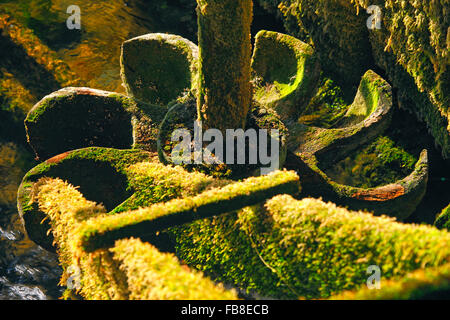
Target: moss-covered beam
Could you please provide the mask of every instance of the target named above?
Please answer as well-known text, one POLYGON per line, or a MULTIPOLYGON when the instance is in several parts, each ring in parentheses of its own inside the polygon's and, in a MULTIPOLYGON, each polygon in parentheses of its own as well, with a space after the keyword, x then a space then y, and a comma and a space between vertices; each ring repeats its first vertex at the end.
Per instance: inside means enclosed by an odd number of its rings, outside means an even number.
POLYGON ((294 172, 278 171, 266 176, 252 178, 220 188, 210 190, 193 197, 172 200, 168 202, 158 204, 139 210, 126 212, 116 215, 87 220, 79 230, 79 247, 88 252, 98 249, 112 246, 116 240, 134 236, 147 236, 174 226, 185 224, 196 220, 231 212, 249 206, 259 203, 278 194, 290 194, 294 195, 300 193, 300 185, 298 176, 294 172))
POLYGON ((110 250, 113 254, 113 259, 119 263, 119 268, 125 273, 130 293, 128 299, 133 300, 237 300, 237 293, 233 290, 226 290, 222 284, 216 284, 199 272, 182 265, 173 254, 162 253, 153 246, 138 239, 132 238, 126 239, 118 240, 110 250))
POLYGON ((79 270, 74 281, 79 287, 73 288, 86 299, 128 299, 132 300, 163 299, 237 299, 236 292, 224 289, 222 284, 216 284, 199 272, 188 268, 180 263, 174 255, 158 251, 154 246, 136 239, 123 239, 119 241, 109 250, 101 250, 91 254, 83 252, 81 253, 71 244, 77 233, 77 226, 85 220, 106 213, 106 208, 93 202, 86 200, 76 188, 59 179, 43 178, 38 181, 35 187, 36 199, 41 209, 48 214, 56 244, 60 253, 59 258, 65 271, 60 282, 66 285, 70 276, 74 276, 74 270, 79 270))
POLYGON ((213 128, 225 131, 227 129, 244 128, 247 114, 250 109, 252 94, 250 63, 251 59, 251 25, 253 14, 253 5, 252 0, 197 0, 198 6, 197 11, 198 15, 199 37, 200 65, 198 104, 198 114, 205 128, 213 128))

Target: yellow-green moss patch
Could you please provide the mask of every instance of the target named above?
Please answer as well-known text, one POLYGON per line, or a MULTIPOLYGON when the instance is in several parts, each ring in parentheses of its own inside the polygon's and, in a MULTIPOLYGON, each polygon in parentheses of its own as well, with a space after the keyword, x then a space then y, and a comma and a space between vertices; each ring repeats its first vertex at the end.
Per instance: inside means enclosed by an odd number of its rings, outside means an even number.
POLYGON ((283 194, 268 201, 265 207, 251 207, 231 216, 212 218, 173 230, 177 243, 177 255, 190 265, 212 274, 219 280, 249 291, 256 290, 260 295, 284 298, 306 297, 311 298, 328 297, 341 291, 356 288, 366 283, 368 266, 377 265, 381 267, 383 279, 387 279, 403 275, 413 270, 441 265, 450 262, 450 234, 429 226, 408 225, 395 222, 392 218, 378 217, 362 212, 353 212, 313 199, 296 200, 289 196, 283 194))

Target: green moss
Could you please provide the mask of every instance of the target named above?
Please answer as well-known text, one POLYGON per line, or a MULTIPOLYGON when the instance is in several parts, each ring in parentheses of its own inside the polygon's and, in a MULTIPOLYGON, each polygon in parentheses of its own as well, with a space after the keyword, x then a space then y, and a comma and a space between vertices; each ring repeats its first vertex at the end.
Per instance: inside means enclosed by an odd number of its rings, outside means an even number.
POLYGON ((332 79, 327 78, 322 72, 317 92, 312 98, 309 103, 301 113, 298 121, 303 124, 310 126, 325 128, 331 128, 339 121, 348 109, 348 105, 345 101, 345 97, 340 86, 335 83, 332 79))
POLYGON ((112 246, 115 240, 132 236, 141 236, 150 235, 173 226, 184 224, 195 220, 231 212, 261 202, 278 194, 296 194, 300 192, 298 176, 292 172, 276 172, 266 176, 246 179, 242 182, 233 183, 221 188, 217 188, 206 191, 196 196, 173 200, 163 203, 153 205, 147 208, 90 220, 83 224, 78 232, 79 234, 77 245, 85 251, 91 252, 97 249, 112 246))
POLYGON ((28 114, 25 123, 29 142, 40 159, 44 160, 63 152, 90 146, 113 147, 120 149, 136 148, 156 152, 156 142, 159 131, 158 127, 167 111, 166 107, 139 102, 121 94, 87 88, 74 88, 68 87, 55 92, 43 98, 28 114))
POLYGON ((443 209, 436 219, 435 224, 435 226, 441 229, 442 228, 446 228, 444 229, 450 230, 450 205, 443 209))
POLYGON ((225 290, 221 284, 216 285, 210 280, 206 278, 198 271, 190 270, 185 266, 183 267, 173 255, 159 252, 156 248, 149 244, 141 242, 140 240, 131 238, 117 241, 115 245, 111 250, 114 258, 120 265, 120 269, 126 274, 128 286, 130 293, 127 299, 134 300, 236 300, 237 296, 235 292, 225 290))
POLYGON ((258 206, 244 209, 236 215, 212 218, 172 230, 177 242, 177 253, 183 261, 203 271, 214 275, 216 279, 249 291, 256 290, 260 295, 282 298, 296 298, 301 296, 308 298, 328 297, 343 290, 347 290, 365 285, 367 279, 366 270, 369 265, 378 265, 382 270, 382 279, 388 279, 406 274, 410 271, 428 267, 438 266, 449 262, 450 256, 449 246, 450 234, 431 227, 400 224, 390 218, 378 217, 363 212, 350 212, 345 209, 313 199, 296 200, 283 194, 268 201, 264 209, 258 206))
POLYGON ((250 68, 251 52, 251 32, 250 28, 253 14, 251 0, 197 0, 198 6, 197 10, 199 31, 200 65, 198 104, 198 115, 206 129, 213 128, 222 130, 224 133, 226 129, 244 128, 247 115, 250 109, 252 96, 250 68))
POLYGON ((113 210, 111 214, 143 208, 159 202, 165 202, 176 198, 193 196, 194 195, 214 187, 223 186, 231 182, 226 180, 217 180, 200 172, 193 172, 189 173, 180 167, 165 166, 158 163, 142 162, 128 167, 126 171, 129 183, 129 187, 136 191, 132 196, 113 210))
POLYGON ((392 94, 390 85, 376 73, 369 69, 362 78, 356 95, 354 100, 343 117, 336 125, 340 127, 355 125, 360 123, 376 111, 384 102, 382 99, 390 100, 389 103, 392 104, 392 94))
POLYGON ((398 279, 394 279, 385 281, 381 280, 381 288, 378 290, 371 290, 367 288, 363 288, 359 290, 346 292, 332 297, 332 299, 339 300, 415 300, 448 299, 450 291, 450 265, 447 264, 440 267, 414 271, 398 279))
POLYGON ((312 155, 317 154, 321 163, 327 167, 335 163, 337 159, 341 159, 361 145, 373 139, 385 130, 391 122, 392 112, 392 90, 389 84, 372 70, 368 70, 361 79, 359 88, 353 102, 347 109, 341 110, 341 114, 330 116, 336 119, 331 128, 308 126, 302 123, 302 117, 299 118, 297 122, 289 122, 287 126, 289 130, 288 144, 288 148, 292 151, 298 154, 305 153, 312 155))
POLYGON ((259 2, 267 9, 282 16, 286 30, 295 37, 312 45, 316 50, 322 66, 327 76, 337 80, 339 85, 343 87, 347 96, 351 97, 354 93, 360 78, 366 70, 370 68, 370 48, 367 29, 364 29, 366 19, 364 15, 352 15, 348 12, 355 12, 354 5, 348 0, 331 1, 323 0, 319 1, 309 0, 260 0, 259 2), (345 41, 341 40, 345 35, 345 41))
POLYGON ((105 208, 87 200, 73 187, 59 179, 53 179, 46 178, 38 181, 35 191, 36 200, 41 210, 49 216, 52 227, 52 232, 58 247, 59 258, 65 271, 60 283, 65 286, 73 267, 78 267, 80 271, 78 280, 80 285, 77 292, 87 299, 202 299, 210 298, 221 299, 236 299, 236 293, 224 290, 223 286, 214 284, 200 273, 183 268, 173 255, 160 253, 157 249, 136 239, 124 239, 117 242, 110 251, 103 250, 90 254, 78 251, 72 244, 73 236, 76 235, 77 226, 84 221, 105 213, 105 208))
POLYGON ((402 179, 413 171, 417 158, 405 150, 391 139, 386 136, 381 136, 352 155, 339 162, 334 166, 325 171, 330 178, 339 183, 352 186, 366 188, 378 187, 379 186, 389 184, 402 179))
POLYGON ((122 46, 121 63, 121 76, 127 91, 128 95, 146 103, 165 106, 170 102, 184 95, 188 91, 196 88, 198 50, 197 46, 188 40, 179 36, 155 33, 157 34, 149 34, 125 41, 122 46))
POLYGON ((25 227, 30 238, 35 242, 47 249, 52 250, 52 244, 53 238, 47 233, 50 227, 44 213, 40 211, 31 195, 35 182, 44 177, 61 178, 77 186, 86 198, 104 204, 110 211, 132 195, 134 190, 128 183, 126 169, 132 164, 151 159, 152 155, 146 152, 135 150, 119 150, 103 148, 88 148, 70 152, 42 163, 30 170, 24 177, 18 193, 18 205, 19 211, 25 223, 25 227), (43 220, 47 222, 41 224, 43 220))
POLYGON ((275 110, 281 115, 283 119, 295 119, 304 108, 314 93, 319 79, 320 69, 317 59, 312 48, 308 45, 290 36, 274 32, 266 31, 261 31, 256 35, 255 42, 255 48, 252 60, 252 73, 254 85, 254 98, 257 103, 265 107, 269 107, 275 110))

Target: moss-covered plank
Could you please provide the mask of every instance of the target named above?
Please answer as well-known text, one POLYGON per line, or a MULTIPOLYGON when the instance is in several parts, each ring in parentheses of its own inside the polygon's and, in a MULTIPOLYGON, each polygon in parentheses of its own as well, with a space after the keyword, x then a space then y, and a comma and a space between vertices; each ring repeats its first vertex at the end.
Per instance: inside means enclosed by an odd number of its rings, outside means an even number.
POLYGON ((135 299, 139 300, 156 299, 237 299, 236 292, 225 290, 221 284, 215 284, 201 273, 190 269, 183 265, 171 254, 161 253, 153 246, 136 239, 123 239, 119 241, 109 250, 100 250, 94 253, 79 252, 73 244, 73 239, 77 232, 77 226, 85 220, 106 213, 106 208, 93 202, 86 200, 76 188, 59 179, 41 178, 35 186, 35 196, 40 208, 48 215, 52 227, 52 231, 59 253, 59 258, 65 272, 62 277, 61 284, 65 285, 70 281, 68 277, 73 276, 74 291, 87 299, 135 299), (80 271, 74 275, 75 270, 80 271))
POLYGON ((215 284, 200 272, 190 269, 186 266, 181 265, 177 258, 172 254, 162 253, 149 243, 145 243, 138 239, 126 239, 118 240, 110 250, 113 254, 113 258, 119 263, 119 268, 126 274, 130 294, 127 299, 134 300, 236 300, 237 296, 235 291, 225 289, 222 284, 215 284))
POLYGON ((133 236, 147 236, 174 226, 185 224, 200 219, 231 212, 252 205, 259 203, 278 194, 298 194, 300 190, 299 178, 294 172, 278 171, 266 176, 251 178, 219 188, 208 190, 196 196, 173 200, 163 203, 156 204, 139 210, 126 212, 120 214, 89 220, 85 222, 78 232, 78 246, 89 253, 98 249, 112 246, 116 240, 133 236))

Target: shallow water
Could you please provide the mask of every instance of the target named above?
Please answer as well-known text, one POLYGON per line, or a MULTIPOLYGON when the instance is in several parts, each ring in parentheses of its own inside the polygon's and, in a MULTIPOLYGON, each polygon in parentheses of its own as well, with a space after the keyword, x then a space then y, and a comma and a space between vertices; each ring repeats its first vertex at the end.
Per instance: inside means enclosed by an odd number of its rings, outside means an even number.
POLYGON ((19 217, 15 208, 0 207, 0 300, 6 299, 23 300, 33 300, 56 299, 60 297, 62 293, 62 287, 57 286, 61 273, 56 255, 48 252, 31 242, 25 234, 19 217))

